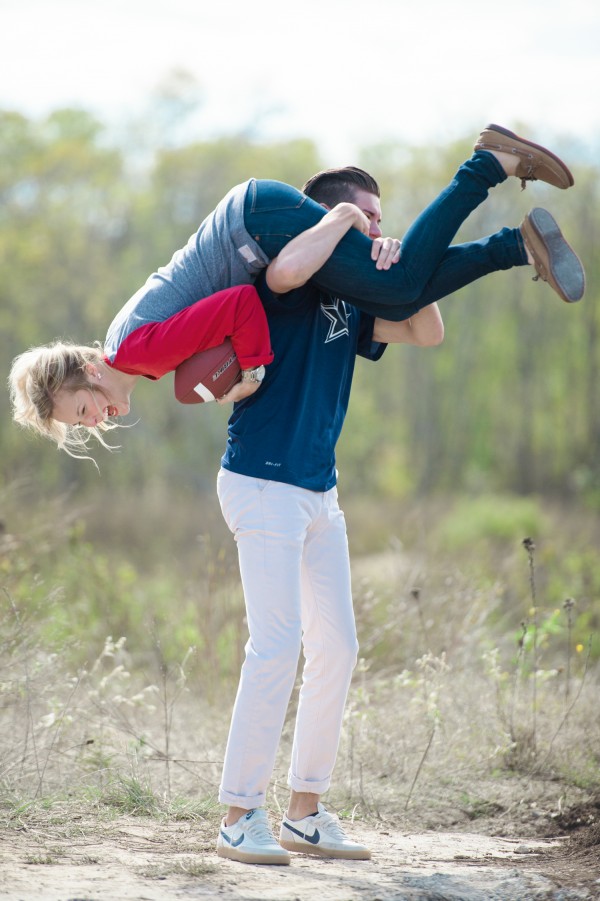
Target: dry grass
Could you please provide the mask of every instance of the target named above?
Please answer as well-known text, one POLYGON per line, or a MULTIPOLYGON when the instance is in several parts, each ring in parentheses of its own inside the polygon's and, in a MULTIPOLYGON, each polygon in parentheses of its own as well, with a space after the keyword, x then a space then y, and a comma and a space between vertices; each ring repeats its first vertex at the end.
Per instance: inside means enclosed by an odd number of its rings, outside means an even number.
MULTIPOLYGON (((386 549, 356 559, 354 570, 355 602, 362 656, 351 689, 338 761, 328 802, 344 816, 388 820, 404 828, 437 828, 505 830, 551 834, 567 822, 569 810, 593 810, 600 793, 600 710, 597 705, 599 672, 586 637, 592 621, 596 572, 586 557, 588 598, 553 585, 556 556, 529 557, 519 542, 499 544, 494 557, 487 539, 451 556, 438 556, 435 542, 408 517, 405 530, 420 534, 418 551, 389 540, 386 549), (576 595, 577 606, 561 608, 546 597, 576 595)), ((102 644, 86 635, 87 665, 73 650, 86 627, 79 582, 70 583, 59 600, 64 621, 72 614, 73 647, 64 623, 55 642, 50 627, 57 608, 55 597, 42 604, 43 586, 35 567, 33 546, 6 550, 6 582, 20 589, 4 588, 0 616, 0 812, 9 827, 52 819, 76 830, 78 814, 107 823, 119 816, 208 824, 212 831, 218 819, 217 789, 236 681, 221 675, 237 669, 245 639, 240 605, 222 603, 239 590, 236 569, 219 559, 195 594, 195 628, 202 626, 204 646, 213 648, 209 666, 196 667, 197 656, 180 640, 180 658, 164 652, 172 607, 168 585, 156 587, 166 596, 161 628, 151 634, 152 652, 149 656, 145 621, 122 618, 132 628, 127 640, 107 638, 102 644), (26 581, 35 586, 36 604, 26 604, 26 581)), ((283 809, 287 800, 287 775, 295 699, 288 717, 270 791, 270 806, 283 809)), ((81 546, 67 534, 62 546, 75 574, 81 561, 81 546)), ((137 576, 127 602, 136 604, 148 585, 137 576)), ((118 577, 105 563, 105 586, 118 577)), ((93 634, 103 625, 97 610, 93 634)), ((83 545, 84 563, 91 559, 89 548, 83 545)), ((576 558, 569 572, 579 574, 576 558)))
MULTIPOLYGON (((597 796, 600 735, 597 673, 581 670, 572 676, 570 700, 566 700, 562 675, 558 670, 538 672, 536 732, 533 736, 530 674, 520 672, 518 661, 506 670, 493 647, 484 652, 468 644, 437 654, 426 652, 402 669, 360 661, 348 702, 345 726, 330 801, 344 816, 388 820, 409 828, 469 828, 476 819, 480 830, 504 827, 552 832, 566 810, 597 796)), ((108 641, 92 667, 74 674, 62 670, 60 658, 43 652, 30 638, 19 641, 19 632, 4 642, 0 671, 2 706, 0 713, 0 808, 6 823, 16 826, 39 816, 72 822, 74 811, 93 811, 102 819, 123 815, 217 823, 217 788, 233 695, 227 692, 218 706, 204 699, 202 685, 186 682, 184 668, 165 671, 162 683, 148 684, 129 671, 126 643, 108 641)), ((284 733, 270 794, 271 806, 282 809, 287 801, 286 775, 292 731, 293 708, 284 733)))

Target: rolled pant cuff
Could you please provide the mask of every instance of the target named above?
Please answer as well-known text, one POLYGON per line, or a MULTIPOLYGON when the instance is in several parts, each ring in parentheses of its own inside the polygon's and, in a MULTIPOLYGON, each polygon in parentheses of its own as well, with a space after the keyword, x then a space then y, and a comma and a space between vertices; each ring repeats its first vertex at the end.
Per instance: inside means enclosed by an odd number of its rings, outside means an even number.
POLYGON ((231 807, 238 807, 249 810, 264 806, 266 799, 266 794, 259 794, 255 796, 241 796, 226 791, 221 788, 219 790, 219 799, 220 803, 225 804, 231 807))
POLYGON ((311 793, 322 795, 330 788, 331 779, 329 778, 320 781, 314 780, 303 780, 296 777, 289 771, 288 778, 288 784, 292 790, 296 792, 311 793))

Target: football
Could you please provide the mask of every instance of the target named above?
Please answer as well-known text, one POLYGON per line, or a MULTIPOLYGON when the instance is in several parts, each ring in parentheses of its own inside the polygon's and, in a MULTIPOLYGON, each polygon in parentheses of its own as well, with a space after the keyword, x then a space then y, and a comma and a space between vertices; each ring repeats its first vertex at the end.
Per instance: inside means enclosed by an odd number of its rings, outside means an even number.
POLYGON ((241 377, 241 369, 230 340, 226 339, 223 344, 195 354, 181 363, 175 371, 174 388, 176 399, 183 404, 196 404, 212 401, 224 395, 241 377))

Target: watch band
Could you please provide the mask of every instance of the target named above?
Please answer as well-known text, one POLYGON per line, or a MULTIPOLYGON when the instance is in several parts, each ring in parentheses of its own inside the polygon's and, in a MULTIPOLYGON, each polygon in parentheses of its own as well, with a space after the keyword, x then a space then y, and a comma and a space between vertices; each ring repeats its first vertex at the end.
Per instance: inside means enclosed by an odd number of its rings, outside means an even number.
POLYGON ((259 383, 263 381, 265 374, 265 365, 261 365, 252 369, 242 370, 241 376, 243 382, 254 382, 259 383))

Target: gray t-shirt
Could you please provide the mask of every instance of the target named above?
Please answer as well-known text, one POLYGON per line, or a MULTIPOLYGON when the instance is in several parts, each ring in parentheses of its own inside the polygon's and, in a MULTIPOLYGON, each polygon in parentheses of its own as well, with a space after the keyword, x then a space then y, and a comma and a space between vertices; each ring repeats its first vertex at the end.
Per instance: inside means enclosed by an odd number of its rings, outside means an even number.
POLYGON ((233 188, 201 224, 197 232, 191 236, 186 246, 176 252, 167 266, 159 268, 131 298, 118 313, 108 329, 104 351, 109 360, 113 361, 120 345, 134 330, 147 323, 164 321, 179 311, 216 292, 236 285, 251 284, 262 269, 268 265, 269 260, 247 231, 244 224, 244 203, 251 180, 233 188))

